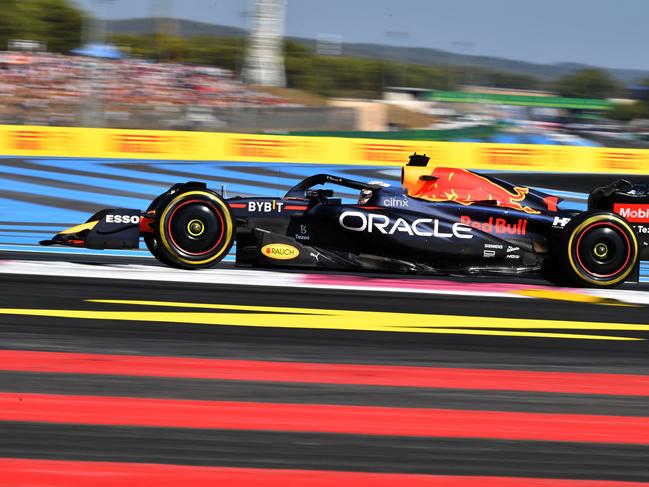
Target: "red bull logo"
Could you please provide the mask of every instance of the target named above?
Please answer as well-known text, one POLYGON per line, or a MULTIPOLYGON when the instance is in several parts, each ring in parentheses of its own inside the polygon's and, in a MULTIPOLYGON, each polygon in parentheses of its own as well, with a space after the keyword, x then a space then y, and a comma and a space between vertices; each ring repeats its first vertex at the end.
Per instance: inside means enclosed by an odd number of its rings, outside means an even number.
POLYGON ((503 218, 495 218, 491 217, 485 222, 474 221, 468 216, 460 216, 460 223, 469 227, 474 228, 489 234, 508 235, 525 235, 528 221, 527 219, 519 219, 514 223, 507 222, 507 220, 503 218))
POLYGON ((413 178, 404 173, 403 184, 410 196, 430 201, 453 201, 463 205, 470 205, 480 201, 493 201, 498 206, 517 210, 532 214, 537 214, 541 212, 523 204, 529 189, 524 187, 514 187, 512 192, 493 181, 467 170, 462 169, 438 167, 430 173, 417 172, 413 178))

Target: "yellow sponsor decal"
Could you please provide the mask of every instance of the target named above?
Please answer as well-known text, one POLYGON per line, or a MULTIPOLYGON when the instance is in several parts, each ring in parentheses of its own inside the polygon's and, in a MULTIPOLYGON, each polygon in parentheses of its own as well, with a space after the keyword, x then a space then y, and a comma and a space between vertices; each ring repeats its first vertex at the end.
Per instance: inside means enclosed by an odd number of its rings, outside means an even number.
POLYGON ((0 156, 31 156, 199 161, 252 161, 262 163, 294 163, 379 166, 392 167, 403 166, 412 152, 427 153, 431 158, 431 167, 436 165, 470 169, 516 170, 550 172, 574 172, 633 174, 646 174, 649 161, 649 149, 616 149, 596 147, 558 146, 515 144, 469 143, 341 138, 199 132, 107 129, 69 127, 13 126, 0 125, 0 156))
POLYGON ((75 226, 59 232, 59 235, 75 234, 85 230, 91 230, 97 225, 98 221, 91 221, 93 222, 89 222, 75 226))
POLYGON ((174 135, 169 135, 164 132, 158 134, 154 133, 119 133, 109 134, 107 140, 108 151, 129 154, 129 153, 156 154, 167 154, 175 152, 183 147, 185 139, 174 135))
POLYGON ((291 158, 291 152, 295 153, 295 146, 288 140, 282 138, 266 139, 260 139, 253 136, 251 137, 232 138, 230 148, 231 154, 238 157, 276 159, 291 158))
POLYGON ((408 145, 396 142, 366 142, 359 142, 356 146, 356 150, 355 159, 364 161, 368 161, 380 163, 394 163, 402 165, 408 161, 408 157, 412 152, 412 144, 408 145))
POLYGON ((486 166, 499 166, 522 167, 538 166, 541 161, 538 160, 542 154, 539 150, 529 146, 513 146, 485 145, 480 152, 483 160, 486 166))
POLYGON ((87 300, 99 304, 158 308, 150 311, 133 310, 41 309, 0 308, 0 315, 16 315, 78 319, 189 324, 203 325, 332 330, 490 336, 563 339, 625 341, 636 341, 645 339, 610 333, 624 331, 648 333, 648 324, 637 324, 508 318, 389 312, 309 308, 279 307, 200 303, 130 300, 87 300), (166 312, 164 308, 177 308, 166 312))
POLYGON ((262 247, 261 252, 263 255, 269 258, 279 260, 291 260, 297 258, 299 255, 299 250, 291 245, 277 243, 279 244, 268 244, 262 247))
POLYGON ((633 172, 641 170, 645 172, 649 161, 649 151, 645 150, 621 149, 607 149, 601 149, 600 156, 601 166, 603 170, 613 173, 624 173, 629 171, 633 172))
POLYGON ((7 129, 0 126, 5 132, 4 144, 0 144, 0 149, 5 153, 22 153, 26 152, 37 153, 49 153, 53 154, 60 150, 68 151, 74 149, 76 142, 72 133, 67 128, 39 127, 11 128, 7 129))

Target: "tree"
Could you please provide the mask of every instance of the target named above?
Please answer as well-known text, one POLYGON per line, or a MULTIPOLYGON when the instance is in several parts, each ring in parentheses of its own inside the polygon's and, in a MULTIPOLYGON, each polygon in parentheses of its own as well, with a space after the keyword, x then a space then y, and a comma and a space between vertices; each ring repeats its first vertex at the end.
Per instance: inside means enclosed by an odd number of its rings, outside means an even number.
POLYGON ((619 87, 615 81, 604 71, 592 68, 577 71, 560 79, 556 84, 555 89, 560 96, 576 98, 590 98, 603 99, 613 97, 619 91, 619 87))
POLYGON ((43 34, 48 44, 48 49, 52 51, 61 52, 67 52, 77 47, 81 44, 81 34, 84 22, 84 14, 78 9, 73 7, 68 0, 37 0, 36 3, 40 5, 40 20, 43 26, 43 34))
POLYGON ((212 65, 239 72, 242 68, 244 51, 241 38, 231 37, 197 36, 185 40, 185 61, 200 64, 212 65))
POLYGON ((488 71, 482 75, 488 85, 497 88, 531 90, 539 89, 539 81, 535 78, 531 76, 512 73, 492 71, 488 71))
POLYGON ((284 40, 284 50, 285 56, 290 57, 313 57, 314 53, 309 47, 299 42, 290 39, 284 40))
POLYGON ((630 104, 617 104, 609 114, 611 118, 626 121, 634 119, 649 119, 649 78, 636 83, 641 87, 645 88, 643 89, 636 90, 635 101, 630 104))
POLYGON ((0 18, 0 48, 6 48, 8 40, 15 39, 22 39, 33 40, 47 43, 48 50, 56 52, 66 52, 80 45, 84 14, 72 5, 69 0, 3 0, 2 11, 0 18))
POLYGON ((631 120, 635 118, 647 118, 644 116, 642 116, 642 108, 638 102, 635 102, 631 104, 617 104, 608 112, 607 117, 614 120, 627 121, 631 120))
POLYGON ((5 0, 2 8, 3 10, 2 15, 0 15, 0 49, 6 48, 8 40, 16 37, 20 29, 20 19, 16 8, 17 0, 5 0))

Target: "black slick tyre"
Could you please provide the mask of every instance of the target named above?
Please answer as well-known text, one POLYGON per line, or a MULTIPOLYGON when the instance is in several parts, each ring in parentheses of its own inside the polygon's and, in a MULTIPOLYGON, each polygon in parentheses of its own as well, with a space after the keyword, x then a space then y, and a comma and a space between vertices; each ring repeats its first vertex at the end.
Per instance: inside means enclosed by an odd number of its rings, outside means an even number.
POLYGON ((228 253, 234 243, 235 233, 235 224, 228 204, 217 194, 210 190, 199 188, 189 188, 175 193, 163 195, 152 202, 148 210, 155 210, 155 219, 152 225, 154 232, 143 237, 148 249, 160 262, 173 267, 185 269, 196 269, 212 267, 222 260, 228 253))
POLYGON ((619 285, 631 274, 637 264, 638 254, 638 245, 634 231, 625 219, 616 214, 608 212, 582 213, 571 220, 561 234, 556 255, 558 270, 570 284, 585 287, 607 288, 619 285))

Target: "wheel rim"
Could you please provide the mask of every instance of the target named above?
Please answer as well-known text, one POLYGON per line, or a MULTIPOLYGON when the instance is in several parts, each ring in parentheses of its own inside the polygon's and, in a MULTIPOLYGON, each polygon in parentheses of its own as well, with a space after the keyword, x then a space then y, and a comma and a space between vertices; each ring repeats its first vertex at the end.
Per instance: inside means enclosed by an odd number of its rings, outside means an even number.
POLYGON ((593 251, 594 255, 599 259, 605 259, 609 256, 608 250, 608 246, 603 242, 599 242, 594 246, 593 251))
POLYGON ((587 226, 580 234, 575 249, 578 264, 583 271, 594 279, 605 280, 613 277, 625 271, 631 259, 632 252, 630 239, 624 229, 612 222, 600 222, 587 226))
POLYGON ((193 199, 179 203, 173 210, 167 222, 167 231, 171 243, 176 250, 182 254, 195 257, 204 256, 215 250, 223 239, 225 227, 223 217, 220 210, 209 201, 198 199, 193 199))
POLYGON ((201 236, 205 231, 205 224, 202 220, 198 219, 191 219, 187 225, 187 232, 190 237, 197 238, 201 236))

